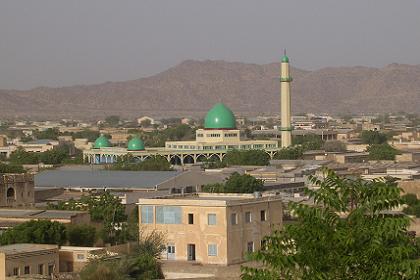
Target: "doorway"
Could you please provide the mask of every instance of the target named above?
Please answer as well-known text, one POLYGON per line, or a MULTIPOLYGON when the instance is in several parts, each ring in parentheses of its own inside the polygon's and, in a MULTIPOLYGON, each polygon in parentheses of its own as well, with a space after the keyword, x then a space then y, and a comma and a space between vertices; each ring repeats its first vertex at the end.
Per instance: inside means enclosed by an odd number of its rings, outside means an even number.
POLYGON ((195 261, 196 259, 195 244, 188 244, 187 247, 187 257, 188 261, 195 261))

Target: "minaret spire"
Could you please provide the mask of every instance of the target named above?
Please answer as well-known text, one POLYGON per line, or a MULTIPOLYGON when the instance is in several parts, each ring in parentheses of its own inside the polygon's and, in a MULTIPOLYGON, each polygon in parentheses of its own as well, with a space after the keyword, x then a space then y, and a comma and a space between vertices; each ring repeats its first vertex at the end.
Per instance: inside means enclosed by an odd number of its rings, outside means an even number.
POLYGON ((291 103, 290 84, 292 80, 290 74, 289 63, 289 59, 286 54, 286 49, 284 49, 284 54, 281 60, 281 72, 280 76, 281 90, 281 147, 283 148, 288 147, 292 145, 292 135, 291 114, 291 103))

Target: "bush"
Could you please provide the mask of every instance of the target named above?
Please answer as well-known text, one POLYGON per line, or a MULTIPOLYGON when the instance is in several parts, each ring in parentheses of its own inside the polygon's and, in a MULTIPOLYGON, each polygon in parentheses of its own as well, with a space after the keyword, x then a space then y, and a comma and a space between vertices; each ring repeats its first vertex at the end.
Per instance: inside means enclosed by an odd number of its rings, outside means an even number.
POLYGON ((263 187, 263 181, 255 178, 247 174, 241 175, 235 171, 226 181, 225 183, 220 183, 204 185, 202 188, 202 192, 221 193, 252 193, 257 191, 261 191, 263 187))
POLYGON ((274 159, 287 160, 294 160, 302 158, 303 154, 303 147, 301 146, 293 146, 289 147, 280 149, 274 157, 274 159))
POLYGON ((269 164, 270 156, 263 150, 232 150, 227 152, 223 160, 223 162, 227 165, 231 166, 232 165, 249 165, 264 166, 269 164))
POLYGON ((67 238, 70 246, 87 246, 89 247, 94 246, 96 238, 96 231, 95 227, 83 224, 79 224, 81 225, 69 225, 67 228, 67 238))
POLYGON ((323 147, 326 152, 344 152, 347 150, 346 145, 346 144, 340 141, 336 140, 334 141, 329 141, 325 142, 323 147))
POLYGON ((0 163, 0 173, 26 173, 26 171, 23 167, 22 165, 14 164, 8 164, 0 163))
POLYGON ((369 151, 369 159, 372 160, 395 160, 395 156, 400 153, 399 152, 399 151, 395 149, 386 143, 383 144, 372 144, 368 146, 367 151, 368 153, 369 151))

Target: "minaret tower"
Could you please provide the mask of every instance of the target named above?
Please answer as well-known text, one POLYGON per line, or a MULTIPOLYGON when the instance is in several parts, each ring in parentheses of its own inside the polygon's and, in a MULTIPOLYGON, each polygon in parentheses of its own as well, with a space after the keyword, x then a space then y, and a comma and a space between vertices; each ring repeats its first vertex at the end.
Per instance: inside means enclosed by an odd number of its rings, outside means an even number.
POLYGON ((292 146, 292 137, 291 114, 291 103, 290 84, 292 80, 289 69, 289 59, 286 54, 286 51, 284 51, 284 55, 281 60, 281 72, 280 76, 281 92, 281 148, 292 146))

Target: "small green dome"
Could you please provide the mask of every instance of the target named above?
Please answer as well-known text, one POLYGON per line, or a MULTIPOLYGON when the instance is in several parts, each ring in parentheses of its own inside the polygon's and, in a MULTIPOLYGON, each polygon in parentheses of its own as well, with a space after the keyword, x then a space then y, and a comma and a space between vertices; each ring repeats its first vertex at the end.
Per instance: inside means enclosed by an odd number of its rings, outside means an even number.
POLYGON ((218 103, 212 107, 208 112, 205 118, 204 125, 205 129, 235 129, 236 127, 236 120, 234 115, 232 111, 222 103, 218 103))
POLYGON ((129 151, 136 151, 145 150, 144 142, 137 136, 135 136, 128 142, 127 149, 129 151))
POLYGON ((284 55, 281 60, 281 62, 285 63, 289 63, 289 59, 287 55, 284 55))
POLYGON ((102 135, 101 136, 97 138, 94 144, 94 148, 97 149, 106 147, 110 147, 112 146, 110 142, 106 136, 102 135))

